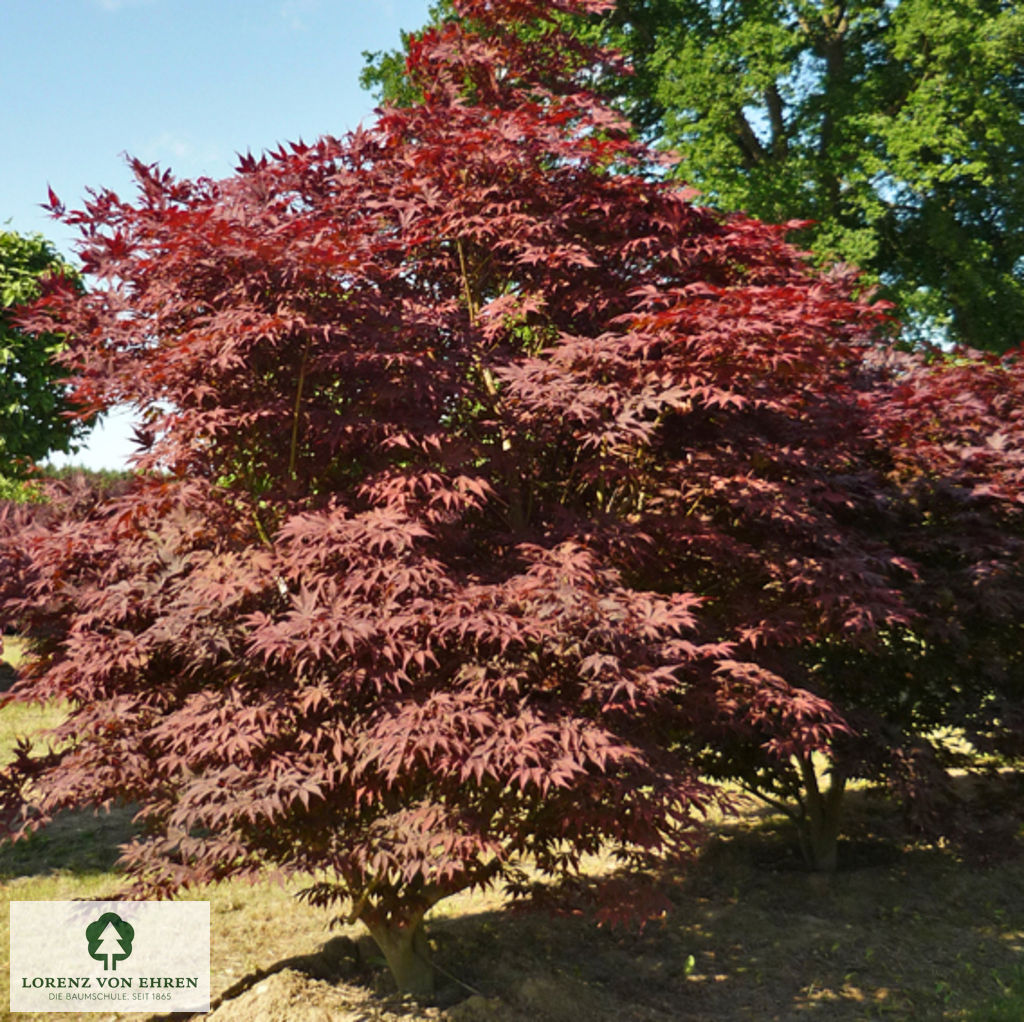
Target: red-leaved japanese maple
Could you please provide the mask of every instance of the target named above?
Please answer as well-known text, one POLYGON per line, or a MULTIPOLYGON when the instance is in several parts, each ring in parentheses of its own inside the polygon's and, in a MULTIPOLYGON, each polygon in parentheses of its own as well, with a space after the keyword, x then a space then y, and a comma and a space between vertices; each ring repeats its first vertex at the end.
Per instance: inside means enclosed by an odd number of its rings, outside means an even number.
POLYGON ((901 642, 892 642, 875 687, 889 692, 887 742, 876 743, 875 758, 915 808, 919 823, 933 830, 956 830, 960 820, 947 785, 944 799, 936 800, 920 778, 946 765, 977 766, 950 753, 942 738, 952 732, 978 751, 997 755, 1004 764, 1021 759, 1024 752, 1024 500, 1024 348, 999 356, 966 351, 924 357, 891 352, 876 361, 883 373, 872 395, 879 437, 891 457, 889 475, 901 498, 892 504, 886 529, 890 544, 915 564, 914 578, 905 586, 905 598, 914 613, 912 626, 901 642), (904 741, 891 734, 899 727, 904 741))
POLYGON ((432 904, 461 888, 498 883, 526 894, 525 862, 546 878, 571 878, 583 854, 609 848, 630 868, 688 852, 714 792, 687 753, 722 735, 750 736, 774 763, 805 762, 843 728, 826 702, 792 683, 783 651, 825 635, 850 642, 904 618, 888 549, 845 525, 850 500, 867 500, 860 450, 869 429, 856 391, 862 350, 879 328, 881 312, 852 299, 849 280, 811 273, 775 227, 713 214, 661 179, 624 124, 586 88, 596 62, 612 60, 561 29, 559 18, 605 8, 598 0, 462 0, 468 22, 430 31, 410 46, 409 69, 424 99, 411 109, 384 109, 373 127, 243 160, 231 179, 186 181, 135 162, 136 199, 100 192, 63 219, 78 226, 90 293, 45 295, 33 322, 68 333, 67 360, 86 408, 128 403, 146 413, 134 489, 48 530, 23 530, 4 556, 18 557, 20 586, 3 610, 36 644, 15 698, 68 700, 71 710, 46 755, 24 749, 2 778, 12 828, 32 829, 66 806, 134 801, 143 831, 122 858, 139 891, 168 896, 188 885, 272 871, 316 874, 311 900, 342 903, 369 927, 403 988, 424 991, 432 981, 420 924, 432 904))
MULTIPOLYGON (((743 655, 829 702, 848 727, 832 734, 824 757, 774 757, 770 740, 775 724, 692 730, 680 743, 708 775, 735 779, 795 818, 806 860, 816 869, 835 869, 845 786, 853 778, 883 784, 902 801, 911 825, 931 836, 975 837, 976 823, 956 802, 947 767, 986 768, 975 752, 997 753, 1003 763, 1020 759, 1024 736, 1021 622, 1024 611, 1024 503, 1022 499, 1024 362, 1019 351, 1005 356, 910 354, 884 347, 867 348, 811 400, 839 410, 828 453, 794 442, 790 425, 784 447, 771 447, 783 434, 763 416, 752 416, 737 406, 716 415, 717 434, 749 472, 751 488, 761 499, 736 505, 718 474, 728 460, 706 461, 704 470, 677 462, 668 470, 687 482, 696 501, 679 527, 679 503, 645 511, 647 531, 660 538, 659 572, 668 586, 684 580, 711 598, 705 618, 719 622, 712 634, 734 636, 743 655), (842 387, 853 404, 836 405, 842 387)), ((658 471, 672 459, 662 446, 658 471)))

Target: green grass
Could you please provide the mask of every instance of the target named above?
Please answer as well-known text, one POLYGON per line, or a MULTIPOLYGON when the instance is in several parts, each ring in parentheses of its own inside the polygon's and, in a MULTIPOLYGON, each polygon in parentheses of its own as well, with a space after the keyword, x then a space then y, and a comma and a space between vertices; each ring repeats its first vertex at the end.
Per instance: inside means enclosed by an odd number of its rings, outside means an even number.
POLYGON ((964 1022, 1021 1022, 1024 1018, 1024 964, 1010 971, 994 973, 992 979, 999 991, 963 1015, 964 1022))
MULTIPOLYGON (((4 707, 0 713, 0 766, 10 761, 18 738, 30 738, 59 724, 66 711, 64 705, 55 702, 46 705, 13 703, 4 707)), ((0 694, 13 682, 15 669, 19 667, 25 657, 26 643, 17 637, 3 636, 3 646, 0 652, 0 694)))
POLYGON ((23 641, 15 637, 0 635, 1 646, 0 651, 0 693, 4 692, 12 685, 16 678, 16 669, 22 661, 24 656, 25 645, 23 641))

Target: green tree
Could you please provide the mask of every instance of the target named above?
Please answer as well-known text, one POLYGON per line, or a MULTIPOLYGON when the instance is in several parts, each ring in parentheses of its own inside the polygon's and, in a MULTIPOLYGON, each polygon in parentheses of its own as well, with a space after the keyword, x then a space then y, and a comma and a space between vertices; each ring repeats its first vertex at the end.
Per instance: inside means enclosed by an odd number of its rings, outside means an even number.
POLYGON ((71 417, 74 410, 67 387, 62 381, 67 371, 53 360, 62 345, 62 339, 56 334, 28 334, 17 327, 14 310, 39 298, 48 279, 62 278, 80 286, 76 273, 40 235, 27 236, 0 230, 0 476, 15 477, 23 474, 26 468, 52 451, 68 451, 87 428, 87 423, 80 418, 71 417))
MULTIPOLYGON (((673 173, 700 188, 709 204, 775 221, 814 220, 798 237, 822 262, 852 262, 894 303, 911 339, 940 336, 983 349, 1005 350, 1024 341, 1024 89, 1024 9, 1001 0, 620 0, 590 31, 630 55, 636 73, 604 80, 605 90, 619 99, 636 125, 681 157, 673 173)), ((395 53, 372 55, 362 80, 386 100, 410 101, 395 89, 400 61, 395 53)), ((431 11, 435 20, 450 16, 443 3, 431 11)))
MULTIPOLYGON (((418 91, 406 73, 406 58, 409 42, 421 33, 402 30, 400 34, 401 44, 399 50, 385 51, 362 51, 365 63, 359 77, 360 85, 383 101, 401 106, 409 106, 421 98, 418 91)), ((445 21, 457 19, 450 0, 439 0, 428 8, 429 25, 436 26, 445 21)))

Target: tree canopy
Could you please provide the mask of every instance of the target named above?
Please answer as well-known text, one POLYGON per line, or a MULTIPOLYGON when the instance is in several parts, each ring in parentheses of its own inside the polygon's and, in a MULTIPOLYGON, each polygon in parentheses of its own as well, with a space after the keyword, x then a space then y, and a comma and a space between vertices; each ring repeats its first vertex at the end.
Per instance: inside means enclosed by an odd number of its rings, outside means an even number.
MULTIPOLYGON (((66 362, 82 402, 147 410, 137 477, 119 494, 0 541, 0 614, 35 642, 14 699, 67 699, 72 709, 45 753, 25 746, 0 778, 7 825, 22 834, 68 806, 133 801, 144 829, 122 857, 137 890, 167 896, 190 885, 269 871, 316 876, 306 896, 367 924, 404 988, 429 987, 422 919, 436 901, 462 888, 499 883, 522 897, 540 888, 523 867, 567 890, 585 853, 615 854, 624 874, 600 892, 605 917, 639 916, 662 904, 639 895, 653 863, 682 861, 700 838, 704 814, 723 795, 701 772, 709 750, 736 748, 776 772, 840 754, 861 703, 816 678, 826 648, 864 659, 915 622, 918 568, 896 524, 919 483, 950 484, 977 515, 992 501, 1012 524, 1021 444, 1010 401, 1020 365, 994 359, 991 376, 945 374, 915 357, 886 361, 887 307, 863 298, 849 270, 815 270, 784 238, 788 228, 700 207, 591 87, 596 67, 619 74, 618 58, 584 38, 570 19, 607 10, 599 0, 459 0, 462 18, 410 39, 406 73, 417 103, 386 107, 371 127, 245 159, 229 179, 188 181, 135 161, 136 197, 98 191, 81 210, 54 209, 81 229, 80 258, 98 286, 86 294, 66 285, 35 310, 33 329, 67 332, 66 362), (916 461, 889 410, 898 398, 920 418, 917 429, 952 467, 916 461), (936 412, 926 397, 940 381, 966 398, 936 412), (981 444, 989 420, 1006 424, 1003 449, 981 444)), ((999 567, 1003 547, 963 551, 965 586, 999 567)))
MULTIPOLYGON (((898 0, 889 4, 852 0, 768 0, 756 3, 713 3, 702 0, 619 0, 614 10, 582 31, 620 48, 632 59, 633 73, 604 73, 600 84, 649 136, 680 155, 673 173, 699 188, 708 202, 724 210, 741 210, 773 222, 802 218, 815 222, 795 236, 821 260, 857 264, 896 306, 910 338, 941 338, 982 349, 1006 350, 1024 341, 1020 326, 1024 310, 1024 11, 998 0, 898 0)), ((372 55, 363 80, 390 99, 408 99, 397 53, 372 55)), ((451 7, 442 3, 431 10, 435 22, 451 16, 451 7)))
MULTIPOLYGON (((148 443, 133 490, 53 528, 22 532, 4 551, 12 580, 4 614, 39 643, 18 697, 70 699, 73 708, 50 755, 23 754, 6 776, 10 813, 32 827, 63 806, 133 799, 147 830, 124 854, 128 870, 150 893, 271 868, 319 875, 314 900, 340 900, 371 928, 403 985, 423 986, 421 917, 438 898, 469 885, 499 882, 525 894, 524 855, 547 877, 570 879, 581 854, 611 848, 630 866, 687 853, 714 792, 669 742, 711 718, 764 723, 775 756, 810 755, 839 724, 824 703, 697 630, 702 597, 643 585, 652 549, 635 510, 657 499, 671 520, 694 496, 657 465, 660 443, 716 481, 724 508, 759 519, 791 490, 797 532, 827 559, 809 530, 828 510, 822 465, 757 493, 709 422, 737 407, 768 421, 741 459, 776 457, 799 438, 846 457, 829 439, 847 396, 843 356, 879 330, 880 312, 849 297, 849 281, 811 273, 774 227, 704 211, 658 176, 625 124, 585 88, 595 61, 612 59, 563 30, 551 17, 600 4, 463 3, 476 28, 449 25, 414 44, 409 72, 425 101, 385 112, 374 128, 245 160, 227 181, 185 181, 136 162, 137 200, 102 192, 64 218, 83 227, 82 262, 100 286, 83 295, 69 288, 38 312, 37 327, 68 331, 67 361, 85 401, 166 409, 142 427, 148 443), (690 417, 703 421, 705 441, 687 440, 690 417)), ((887 587, 869 582, 825 614, 834 629, 892 609, 887 587)), ((827 585, 794 597, 813 606, 827 585)))
POLYGON ((40 236, 24 236, 0 230, 0 476, 19 476, 34 462, 54 451, 68 451, 87 425, 73 414, 75 409, 63 380, 66 373, 53 359, 63 344, 57 333, 30 334, 21 329, 15 317, 17 308, 37 301, 47 283, 60 279, 74 283, 78 279, 72 268, 58 256, 50 244, 40 236))

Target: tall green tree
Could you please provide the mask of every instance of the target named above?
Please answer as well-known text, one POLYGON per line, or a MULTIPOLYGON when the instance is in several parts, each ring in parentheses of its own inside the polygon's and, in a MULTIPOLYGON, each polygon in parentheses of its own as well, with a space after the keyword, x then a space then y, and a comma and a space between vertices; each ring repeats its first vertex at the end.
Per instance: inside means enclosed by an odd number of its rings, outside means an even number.
POLYGON ((63 379, 68 372, 53 360, 63 344, 57 334, 28 334, 16 324, 16 308, 33 302, 40 297, 48 279, 69 278, 79 285, 76 273, 41 236, 0 231, 0 476, 14 477, 22 474, 29 465, 53 451, 68 451, 87 427, 83 419, 71 417, 73 411, 63 379))
MULTIPOLYGON (((1005 350, 1024 341, 1024 43, 1024 9, 1001 0, 623 0, 589 30, 630 55, 635 73, 604 79, 605 89, 623 104, 636 125, 681 158, 673 172, 699 188, 709 204, 775 221, 797 218, 815 221, 797 237, 821 262, 854 262, 895 306, 910 338, 943 338, 982 349, 1005 350)), ((409 100, 395 90, 399 61, 395 53, 373 55, 362 80, 386 99, 409 100)), ((435 21, 450 16, 442 3, 432 10, 435 21)))

